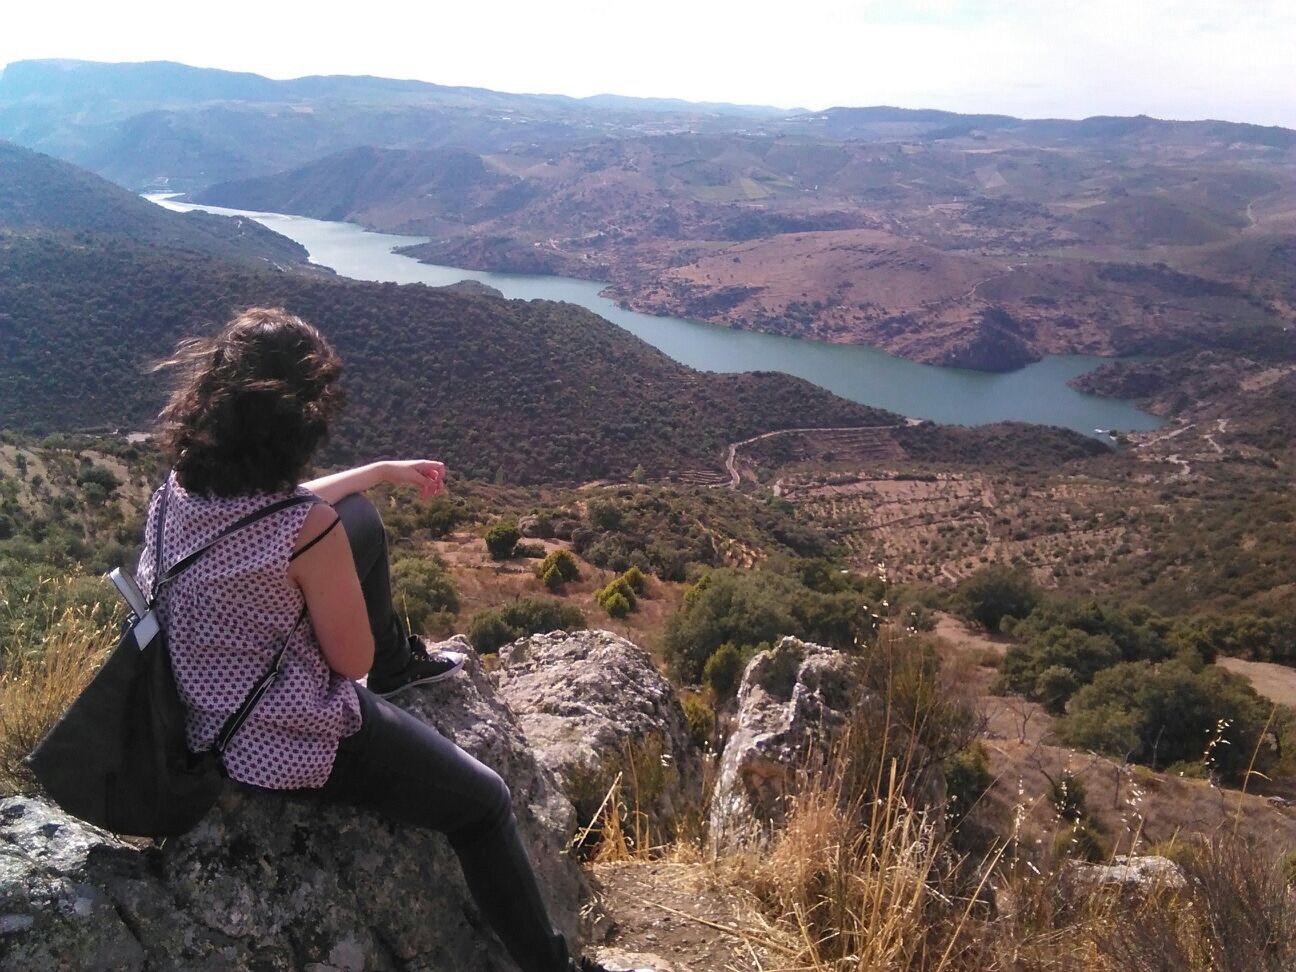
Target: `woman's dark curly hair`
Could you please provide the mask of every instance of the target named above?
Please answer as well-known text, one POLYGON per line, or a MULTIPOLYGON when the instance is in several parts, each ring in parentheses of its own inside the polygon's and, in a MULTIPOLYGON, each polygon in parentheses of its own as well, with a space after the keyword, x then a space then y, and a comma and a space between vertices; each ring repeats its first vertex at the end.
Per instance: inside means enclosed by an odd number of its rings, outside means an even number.
POLYGON ((154 370, 176 369, 178 379, 160 416, 159 442, 175 468, 181 487, 203 495, 224 497, 289 489, 297 484, 315 450, 326 437, 328 422, 342 401, 337 382, 342 370, 340 359, 315 327, 280 308, 254 308, 241 312, 212 338, 185 339, 170 358, 157 364, 154 370))

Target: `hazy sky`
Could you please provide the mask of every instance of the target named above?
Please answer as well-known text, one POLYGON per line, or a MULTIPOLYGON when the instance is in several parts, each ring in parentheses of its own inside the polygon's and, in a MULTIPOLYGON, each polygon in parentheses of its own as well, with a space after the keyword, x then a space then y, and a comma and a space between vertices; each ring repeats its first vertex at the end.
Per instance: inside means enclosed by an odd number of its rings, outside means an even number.
POLYGON ((215 2, 130 0, 84 3, 0 0, 0 64, 24 58, 63 57, 116 61, 164 59, 284 77, 323 73, 363 73, 499 89, 587 95, 602 92, 809 107, 885 104, 1044 116, 1145 113, 1168 118, 1219 118, 1296 127, 1296 0, 728 0, 604 0, 432 2, 377 0, 343 4, 234 0, 215 2))

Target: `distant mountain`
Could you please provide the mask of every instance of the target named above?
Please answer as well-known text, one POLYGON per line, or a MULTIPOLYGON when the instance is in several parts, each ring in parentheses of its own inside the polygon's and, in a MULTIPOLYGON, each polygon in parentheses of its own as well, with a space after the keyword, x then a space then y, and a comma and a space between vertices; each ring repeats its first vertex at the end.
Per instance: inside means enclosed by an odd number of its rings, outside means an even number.
POLYGON ((166 210, 98 176, 51 157, 0 141, 0 230, 97 234, 219 257, 230 262, 280 266, 306 263, 308 253, 301 245, 250 220, 202 213, 177 214, 166 210))
POLYGON ((605 96, 581 99, 558 95, 501 93, 485 89, 363 76, 315 76, 280 81, 253 74, 192 67, 170 62, 114 64, 68 60, 13 62, 0 73, 0 136, 77 163, 132 188, 197 188, 221 181, 276 172, 341 150, 368 145, 420 149, 455 146, 490 152, 514 144, 687 128, 725 130, 751 119, 786 115, 778 109, 605 96))
POLYGON ((1231 142, 1285 149, 1296 147, 1296 129, 1212 120, 1188 121, 1163 120, 1145 116, 1094 116, 1082 119, 1027 119, 995 114, 968 114, 928 109, 907 109, 888 106, 867 107, 833 107, 820 112, 801 113, 776 124, 785 131, 838 139, 873 139, 908 136, 929 139, 959 138, 978 132, 1016 135, 1034 142, 1065 140, 1151 138, 1167 143, 1185 141, 1231 142))
POLYGON ((555 151, 580 140, 678 134, 763 135, 831 142, 915 140, 932 143, 998 136, 1054 146, 1076 141, 1147 140, 1186 145, 1204 141, 1289 149, 1296 144, 1296 131, 1217 121, 1176 122, 1139 117, 1072 120, 1026 120, 1003 115, 889 107, 834 107, 821 112, 604 94, 582 99, 559 95, 521 94, 368 76, 314 76, 286 80, 166 62, 114 64, 69 60, 16 61, 0 72, 0 137, 71 161, 132 188, 200 189, 221 182, 274 174, 335 153, 364 146, 412 150, 455 148, 486 154, 543 143, 555 151))

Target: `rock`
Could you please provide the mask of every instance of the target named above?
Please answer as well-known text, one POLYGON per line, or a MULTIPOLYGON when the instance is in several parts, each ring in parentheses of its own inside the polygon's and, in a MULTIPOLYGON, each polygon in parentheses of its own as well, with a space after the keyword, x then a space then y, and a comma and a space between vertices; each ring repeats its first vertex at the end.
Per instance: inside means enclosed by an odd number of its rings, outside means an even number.
POLYGON ((1131 856, 1117 855, 1110 863, 1098 864, 1071 862, 1067 868, 1066 877, 1072 888, 1086 893, 1102 887, 1142 899, 1155 890, 1184 890, 1187 886, 1187 880, 1180 866, 1171 859, 1154 855, 1131 856))
MULTIPOLYGON (((754 841, 763 841, 783 824, 800 782, 822 767, 842 729, 853 723, 869 728, 868 738, 891 738, 893 747, 903 736, 906 727, 893 725, 884 733, 886 714, 875 695, 864 686, 862 660, 843 652, 787 637, 771 650, 757 654, 746 666, 738 693, 735 727, 724 747, 710 808, 709 839, 717 851, 754 841)), ((912 768, 904 782, 904 794, 918 810, 926 811, 932 839, 939 840, 943 834, 946 793, 943 773, 926 758, 926 751, 916 743, 897 747, 912 768)))
POLYGON ((611 948, 596 949, 595 958, 607 968, 608 972, 691 972, 690 969, 676 962, 669 961, 654 953, 627 952, 611 948))
MULTIPOLYGON (((637 747, 635 764, 640 796, 664 836, 671 833, 687 810, 701 802, 701 761, 688 733, 688 725, 673 685, 657 671, 649 655, 633 643, 607 631, 581 631, 569 633, 558 632, 521 639, 501 649, 497 677, 500 694, 516 714, 540 760, 561 782, 585 825, 596 814, 618 770, 627 769, 627 746, 637 747)), ((633 790, 623 781, 622 797, 633 800, 633 790)))
POLYGON ((709 838, 716 850, 764 838, 784 822, 798 771, 804 768, 810 750, 825 751, 859 705, 875 705, 875 699, 861 688, 859 661, 835 650, 786 636, 774 649, 756 654, 745 668, 738 694, 735 727, 724 747, 710 809, 709 838))
MULTIPOLYGON (((390 824, 369 814, 231 785, 218 804, 192 832, 159 848, 139 848, 71 818, 35 797, 0 800, 0 969, 31 971, 70 969, 401 969, 500 972, 514 968, 471 904, 456 858, 441 835, 390 824)), ((586 886, 576 863, 563 852, 576 828, 573 808, 529 748, 520 726, 500 699, 468 643, 460 638, 448 645, 470 656, 463 677, 402 693, 400 703, 499 772, 511 785, 521 828, 556 923, 575 940, 586 886)))

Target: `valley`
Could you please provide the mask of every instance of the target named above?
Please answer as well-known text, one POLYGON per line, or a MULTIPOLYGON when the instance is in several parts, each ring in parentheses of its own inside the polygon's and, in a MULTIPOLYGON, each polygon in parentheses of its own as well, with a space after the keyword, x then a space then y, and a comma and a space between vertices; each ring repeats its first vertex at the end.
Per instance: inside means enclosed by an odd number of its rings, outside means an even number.
MULTIPOLYGON (((345 401, 316 471, 387 457, 429 455, 447 462, 449 491, 423 504, 397 488, 374 489, 390 541, 396 607, 414 631, 473 651, 465 677, 406 697, 413 707, 473 692, 468 727, 507 728, 491 758, 531 767, 531 733, 493 693, 545 650, 569 652, 531 714, 547 721, 624 705, 618 724, 670 717, 670 738, 565 729, 599 755, 562 779, 561 806, 583 830, 556 836, 544 859, 602 880, 600 945, 668 958, 678 969, 854 967, 872 942, 895 943, 876 969, 1283 969, 1255 958, 1290 940, 1296 817, 1296 499, 1295 132, 1249 125, 1132 118, 1044 120, 879 108, 810 112, 630 99, 520 95, 375 78, 272 79, 179 66, 25 62, 0 75, 0 139, 0 187, 0 787, 6 828, 38 800, 21 759, 102 657, 121 621, 100 575, 135 561, 145 503, 167 466, 151 435, 166 389, 150 364, 247 305, 279 305, 316 323, 343 358, 345 401), (774 792, 768 845, 725 847, 723 774, 774 792), (1130 852, 1185 883, 1084 886, 1085 874, 1130 852), (752 716, 760 710, 847 729, 818 747, 752 716), (663 810, 671 773, 686 775, 691 795, 663 810), (1247 952, 1253 925, 1277 932, 1247 952), (739 744, 758 756, 724 765, 739 744)), ((229 935, 166 938, 195 962, 235 943, 276 966, 366 964, 294 917, 260 944, 229 935)), ((282 852, 219 865, 296 892, 289 860, 333 878, 302 825, 282 852)), ((37 936, 11 923, 0 929, 0 961, 37 936)))

